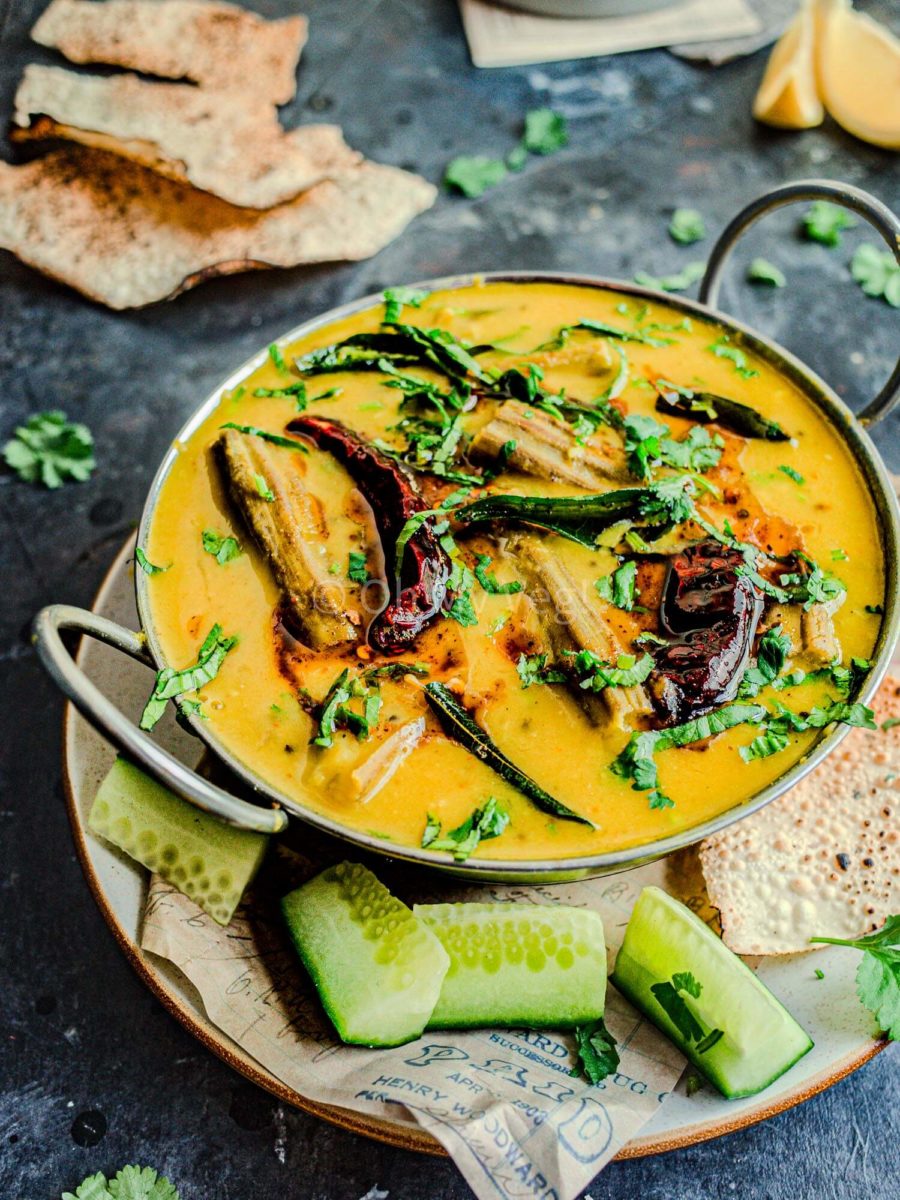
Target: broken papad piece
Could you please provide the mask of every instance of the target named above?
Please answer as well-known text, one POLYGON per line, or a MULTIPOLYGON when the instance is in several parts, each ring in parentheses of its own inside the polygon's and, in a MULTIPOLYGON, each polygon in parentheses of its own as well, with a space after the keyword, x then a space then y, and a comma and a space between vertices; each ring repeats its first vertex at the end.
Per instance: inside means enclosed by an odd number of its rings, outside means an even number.
POLYGON ((286 267, 336 260, 359 260, 375 254, 403 230, 410 220, 433 204, 437 189, 417 176, 393 167, 364 163, 321 183, 291 202, 263 212, 235 207, 110 154, 73 147, 17 167, 0 162, 0 245, 27 263, 114 309, 132 308, 169 298, 208 278, 263 267, 286 267))
POLYGON ((105 77, 79 74, 64 69, 29 64, 17 91, 11 138, 16 142, 61 138, 122 155, 174 180, 185 182, 237 206, 265 209, 292 199, 316 183, 359 161, 361 156, 347 147, 338 126, 308 124, 285 134, 273 105, 235 93, 210 92, 189 85, 145 81, 130 73, 105 77))
POLYGON ((701 843, 700 859, 710 903, 720 912, 723 940, 735 953, 772 956, 814 949, 808 939, 818 935, 852 939, 878 928, 900 905, 900 725, 889 724, 900 717, 900 679, 888 677, 872 702, 878 722, 888 722, 888 729, 852 729, 841 746, 800 783, 756 813, 701 843))
POLYGON ((106 63, 169 79, 188 79, 204 87, 242 91, 275 104, 286 104, 296 93, 296 67, 308 34, 308 20, 300 14, 272 21, 232 4, 203 0, 53 0, 32 29, 32 38, 41 45, 55 48, 74 63, 106 63))

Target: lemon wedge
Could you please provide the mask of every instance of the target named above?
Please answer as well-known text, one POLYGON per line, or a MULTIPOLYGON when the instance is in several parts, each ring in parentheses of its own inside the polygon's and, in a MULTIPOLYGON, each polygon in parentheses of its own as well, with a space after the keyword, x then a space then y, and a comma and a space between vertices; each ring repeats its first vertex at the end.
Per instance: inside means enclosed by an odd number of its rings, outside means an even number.
POLYGON ((764 75, 753 104, 753 115, 759 121, 778 127, 794 129, 810 128, 821 124, 824 118, 824 109, 817 90, 816 81, 815 41, 816 23, 811 2, 806 0, 794 20, 773 48, 764 75))
POLYGON ((891 149, 900 149, 900 41, 890 31, 867 15, 855 12, 848 0, 818 0, 816 15, 817 71, 819 91, 830 115, 848 132, 869 143, 891 149))

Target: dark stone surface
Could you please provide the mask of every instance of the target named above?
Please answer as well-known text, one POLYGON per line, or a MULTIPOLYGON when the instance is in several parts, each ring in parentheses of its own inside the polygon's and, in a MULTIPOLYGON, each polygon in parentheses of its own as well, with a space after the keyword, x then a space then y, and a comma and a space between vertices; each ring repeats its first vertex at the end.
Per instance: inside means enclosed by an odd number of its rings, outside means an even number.
MULTIPOLYGON (((541 67, 484 72, 471 68, 453 0, 311 2, 312 34, 301 68, 298 99, 285 111, 285 121, 330 120, 343 124, 348 140, 374 158, 414 168, 435 181, 448 157, 461 152, 503 153, 513 144, 525 109, 550 102, 572 116, 571 146, 557 157, 531 160, 523 173, 475 203, 446 197, 371 263, 247 276, 208 285, 171 304, 129 314, 111 314, 0 254, 1 437, 31 411, 57 406, 88 422, 96 435, 99 469, 90 483, 44 494, 0 475, 2 606, 0 613, 0 784, 3 1010, 0 1116, 0 1196, 5 1200, 50 1200, 92 1171, 134 1161, 153 1163, 179 1183, 184 1200, 283 1198, 287 1200, 356 1200, 377 1182, 395 1200, 460 1200, 469 1193, 450 1164, 374 1145, 283 1107, 232 1073, 168 1017, 126 965, 88 894, 76 861, 63 808, 59 765, 61 701, 35 663, 25 637, 32 614, 50 600, 89 603, 116 548, 136 522, 150 476, 175 431, 200 398, 256 348, 309 315, 389 283, 476 268, 566 268, 627 277, 636 269, 669 272, 706 248, 679 249, 664 236, 669 206, 700 207, 713 234, 742 203, 778 181, 823 174, 861 184, 897 207, 900 189, 896 158, 856 142, 831 125, 803 134, 779 134, 754 126, 749 110, 763 55, 709 73, 659 52, 541 67)), ((663 1157, 613 1165, 588 1189, 593 1199, 640 1196, 646 1200, 717 1200, 721 1197, 894 1199, 900 1174, 897 1054, 890 1051, 834 1089, 756 1128, 663 1157)), ((845 263, 864 230, 853 231, 839 252, 799 241, 794 212, 777 215, 750 236, 723 294, 725 307, 797 352, 857 407, 882 383, 897 348, 897 313, 863 296, 849 281, 845 263), (758 251, 780 264, 790 281, 785 291, 748 288, 739 266, 758 251)), ((0 112, 7 113, 24 63, 55 58, 26 40, 42 0, 3 0, 0 4, 0 112)), ((875 435, 893 470, 900 469, 897 420, 875 435)), ((284 0, 254 0, 270 16, 293 8, 284 0)), ((893 0, 861 6, 896 20, 893 0)))

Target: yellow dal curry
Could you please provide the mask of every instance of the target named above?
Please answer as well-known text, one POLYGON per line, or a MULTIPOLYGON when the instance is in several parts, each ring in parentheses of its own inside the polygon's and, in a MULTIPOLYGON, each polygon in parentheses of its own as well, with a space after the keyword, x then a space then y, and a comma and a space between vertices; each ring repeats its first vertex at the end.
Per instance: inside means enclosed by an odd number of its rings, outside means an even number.
MULTIPOLYGON (((634 522, 619 522, 591 547, 513 522, 451 527, 457 573, 480 562, 495 583, 523 587, 498 593, 467 576, 468 624, 442 610, 398 657, 429 671, 368 680, 382 703, 374 721, 335 729, 329 746, 313 745, 328 690, 347 667, 350 678, 398 656, 376 652, 364 635, 390 584, 372 511, 344 464, 306 438, 307 454, 261 442, 296 478, 312 508, 313 541, 329 580, 329 596, 351 623, 350 639, 312 650, 283 617, 283 590, 246 519, 227 492, 221 462, 211 450, 228 421, 280 434, 298 413, 294 358, 379 327, 386 313, 380 305, 311 333, 274 356, 223 399, 179 453, 162 488, 145 551, 150 561, 168 568, 146 580, 153 622, 166 662, 177 668, 190 665, 212 625, 237 638, 214 679, 194 694, 214 736, 274 788, 354 829, 418 848, 429 816, 447 834, 493 797, 510 818, 505 829, 474 852, 495 859, 553 859, 611 851, 678 833, 746 800, 804 756, 818 732, 791 733, 782 751, 745 761, 740 754, 761 732, 751 723, 655 756, 664 805, 609 768, 636 731, 663 727, 658 710, 611 703, 603 711, 585 704, 605 697, 576 681, 549 682, 574 664, 541 613, 536 576, 515 546, 522 535, 566 578, 623 653, 626 668, 659 644, 634 640, 644 630, 659 635, 660 558, 706 536, 694 525, 675 527, 650 547, 626 536, 634 522), (592 822, 595 828, 547 812, 448 735, 422 690, 429 681, 442 681, 500 750, 554 799, 592 822), (629 612, 596 586, 631 559, 638 565, 629 612), (241 554, 216 556, 209 534, 237 539, 241 554)), ((648 480, 627 467, 621 415, 654 417, 679 441, 702 427, 719 453, 716 465, 692 472, 693 503, 708 523, 783 556, 798 548, 847 589, 821 611, 843 662, 869 657, 878 634, 883 581, 876 517, 858 468, 838 436, 792 383, 728 339, 716 324, 605 291, 563 285, 497 283, 432 294, 398 314, 400 323, 450 332, 489 374, 515 368, 535 382, 538 402, 524 420, 563 438, 562 460, 612 464, 609 477, 591 494, 684 476, 684 469, 649 459, 648 480), (743 437, 726 427, 655 408, 658 381, 739 401, 780 424, 791 440, 743 437), (559 395, 589 407, 596 397, 615 422, 584 426, 552 412, 559 395), (628 338, 569 328, 585 320, 608 323, 628 338)), ((422 470, 411 477, 429 506, 468 504, 481 495, 585 496, 584 485, 518 468, 507 443, 489 469, 475 457, 479 433, 509 405, 521 424, 529 404, 489 398, 475 384, 446 479, 422 470), (457 475, 486 479, 462 498, 457 475)), ((394 375, 373 369, 306 375, 306 414, 338 421, 364 438, 406 453, 408 430, 395 428, 404 416, 437 416, 425 401, 407 400, 394 375)), ((819 670, 818 677, 777 690, 765 686, 748 704, 780 702, 803 713, 840 695, 825 669, 831 650, 803 644, 809 610, 767 597, 748 664, 754 664, 763 632, 776 624, 792 638, 782 672, 819 670)), ((445 375, 415 363, 399 369, 449 392, 445 375)), ((362 713, 365 697, 356 696, 348 706, 362 713)))

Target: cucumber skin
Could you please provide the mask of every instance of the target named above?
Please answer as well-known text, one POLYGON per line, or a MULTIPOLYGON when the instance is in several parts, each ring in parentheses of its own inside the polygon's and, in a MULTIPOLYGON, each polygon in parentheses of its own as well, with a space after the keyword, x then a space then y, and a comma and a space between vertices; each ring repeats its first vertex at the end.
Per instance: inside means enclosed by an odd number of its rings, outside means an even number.
POLYGON ((87 817, 89 829, 168 881, 195 902, 220 925, 228 925, 244 891, 260 867, 270 840, 267 835, 234 828, 180 799, 127 760, 119 756, 101 784, 87 817), (159 841, 160 855, 140 842, 151 834, 159 841), (176 861, 166 861, 163 852, 171 846, 182 853, 176 861), (214 877, 229 874, 230 884, 215 890, 214 877), (192 859, 203 863, 202 871, 187 873, 192 859), (128 837, 122 828, 124 822, 134 832, 128 837))
MULTIPOLYGON (((439 942, 422 923, 415 920, 411 911, 391 894, 368 870, 356 864, 342 863, 321 873, 282 899, 281 910, 293 945, 316 988, 322 1006, 343 1043, 374 1048, 388 1048, 406 1044, 420 1037, 435 1003, 449 962, 439 942), (422 1010, 421 1021, 400 1037, 386 1037, 378 1034, 366 1036, 354 1033, 349 1026, 341 1002, 351 991, 353 983, 333 976, 320 944, 315 944, 324 926, 328 907, 339 900, 338 895, 328 896, 328 891, 339 891, 335 875, 339 868, 350 868, 364 875, 398 911, 403 910, 409 914, 410 928, 419 927, 425 944, 433 943, 432 959, 433 995, 422 1010)), ((366 938, 366 942, 374 948, 378 940, 366 938)), ((332 918, 332 933, 338 931, 332 918)), ((378 969, 373 962, 369 969, 378 969)))
POLYGON ((454 1029, 504 1027, 568 1030, 604 1016, 606 989, 606 953, 602 921, 599 914, 590 910, 552 905, 520 905, 501 903, 415 905, 413 911, 436 934, 450 957, 450 967, 427 1029, 454 1029), (454 929, 478 927, 483 931, 508 923, 543 921, 551 926, 552 934, 570 933, 573 919, 582 927, 582 937, 590 939, 594 953, 585 955, 586 964, 569 979, 569 971, 549 964, 538 972, 527 971, 519 964, 501 964, 496 972, 487 972, 483 967, 467 968, 451 941, 454 929), (560 993, 565 994, 567 983, 582 995, 568 998, 569 1011, 565 1011, 560 993))
MULTIPOLYGON (((610 980, 622 994, 668 1037, 698 1070, 728 1099, 738 1099, 756 1095, 776 1081, 813 1047, 813 1041, 788 1011, 745 964, 689 909, 657 888, 649 886, 643 890, 634 910, 610 980), (784 1032, 793 1038, 795 1045, 790 1054, 780 1058, 770 1074, 760 1075, 753 1083, 745 1086, 733 1086, 728 1077, 729 1061, 720 1062, 730 1051, 727 1027, 723 1039, 704 1054, 698 1054, 694 1043, 686 1041, 652 994, 650 986, 664 980, 649 972, 628 944, 634 913, 638 913, 638 923, 645 918, 645 910, 662 903, 671 909, 677 908, 704 940, 711 939, 711 952, 720 956, 724 953, 738 969, 736 977, 744 976, 745 983, 766 997, 775 1017, 781 1018, 784 1032)), ((671 971, 689 971, 702 980, 708 973, 708 963, 693 961, 676 949, 671 949, 671 971)), ((759 1048, 755 1061, 764 1061, 772 1048, 771 1042, 759 1048)))

